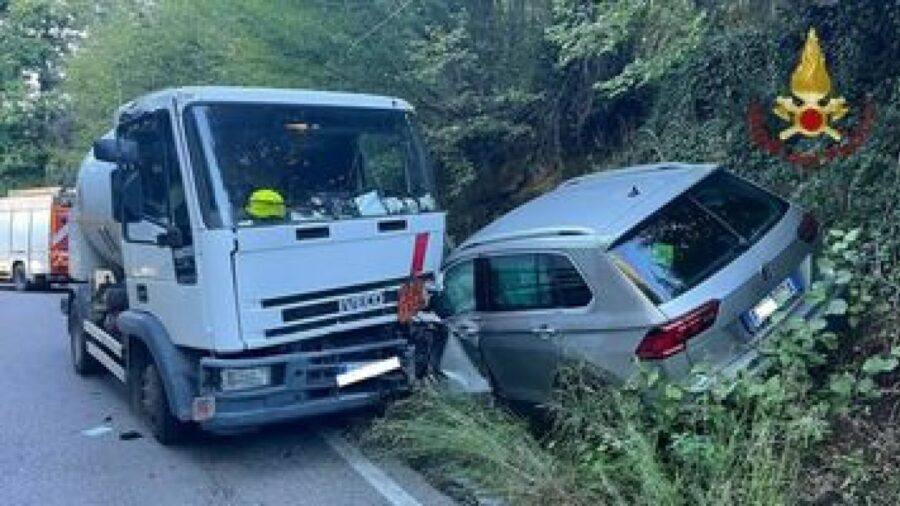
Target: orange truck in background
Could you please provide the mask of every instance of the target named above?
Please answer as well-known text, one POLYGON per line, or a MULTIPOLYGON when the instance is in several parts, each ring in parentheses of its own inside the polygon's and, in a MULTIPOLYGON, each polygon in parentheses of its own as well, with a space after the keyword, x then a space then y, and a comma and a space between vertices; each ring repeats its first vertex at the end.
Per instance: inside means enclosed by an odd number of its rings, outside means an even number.
POLYGON ((11 190, 6 198, 0 198, 0 281, 12 281, 17 290, 24 291, 34 287, 45 288, 52 283, 64 283, 69 281, 69 215, 73 196, 70 190, 58 187, 42 187, 19 190, 11 190))

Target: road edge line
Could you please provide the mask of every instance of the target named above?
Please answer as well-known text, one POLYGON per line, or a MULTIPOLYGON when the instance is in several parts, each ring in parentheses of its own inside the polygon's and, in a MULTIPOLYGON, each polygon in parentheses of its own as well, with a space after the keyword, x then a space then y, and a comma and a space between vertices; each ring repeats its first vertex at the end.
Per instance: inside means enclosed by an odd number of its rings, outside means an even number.
POLYGON ((416 499, 370 460, 362 454, 360 450, 353 446, 333 430, 320 430, 318 435, 342 458, 371 486, 375 489, 393 506, 423 506, 421 502, 416 499))

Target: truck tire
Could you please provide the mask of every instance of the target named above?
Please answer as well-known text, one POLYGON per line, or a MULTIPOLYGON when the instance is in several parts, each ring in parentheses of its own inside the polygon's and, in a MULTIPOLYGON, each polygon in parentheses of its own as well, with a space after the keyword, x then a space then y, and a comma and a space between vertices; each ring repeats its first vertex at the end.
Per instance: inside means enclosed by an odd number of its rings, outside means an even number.
POLYGON ((76 373, 81 376, 87 376, 95 374, 102 371, 101 364, 91 355, 87 351, 85 333, 83 325, 83 319, 80 314, 78 307, 77 301, 71 300, 69 304, 69 314, 68 323, 70 338, 70 350, 74 369, 76 373))
POLYGON ((163 445, 172 445, 184 441, 189 425, 177 419, 171 412, 165 388, 155 363, 151 358, 141 371, 139 387, 140 402, 139 404, 141 411, 157 441, 163 445))
POLYGON ((13 268, 13 275, 12 277, 14 285, 16 291, 24 292, 30 289, 31 285, 28 281, 26 272, 23 264, 17 263, 13 268))

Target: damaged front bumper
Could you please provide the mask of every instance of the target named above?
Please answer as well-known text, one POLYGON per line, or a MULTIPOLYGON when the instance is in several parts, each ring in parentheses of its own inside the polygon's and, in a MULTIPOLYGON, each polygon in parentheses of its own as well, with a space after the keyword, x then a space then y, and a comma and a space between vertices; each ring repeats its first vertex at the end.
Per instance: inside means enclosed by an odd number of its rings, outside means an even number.
POLYGON ((200 359, 199 396, 194 399, 193 417, 204 429, 215 430, 242 428, 355 409, 378 404, 390 396, 409 391, 415 374, 414 347, 402 338, 388 341, 318 351, 302 352, 251 358, 216 358, 208 357, 200 359), (262 368, 269 370, 269 385, 243 390, 223 390, 221 384, 222 372, 229 369, 249 369, 262 368), (399 367, 339 387, 338 376, 377 361, 394 362, 394 356, 399 363, 399 367))

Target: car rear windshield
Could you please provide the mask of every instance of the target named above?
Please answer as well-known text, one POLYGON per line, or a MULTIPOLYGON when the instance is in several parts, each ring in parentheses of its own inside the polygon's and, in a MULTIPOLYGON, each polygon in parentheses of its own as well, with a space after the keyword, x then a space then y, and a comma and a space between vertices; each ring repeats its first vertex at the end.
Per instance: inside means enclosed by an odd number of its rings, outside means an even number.
POLYGON ((651 300, 658 304, 672 299, 698 285, 730 262, 758 240, 782 218, 789 205, 776 196, 724 171, 718 171, 703 180, 647 218, 615 242, 610 249, 614 262, 651 300))

